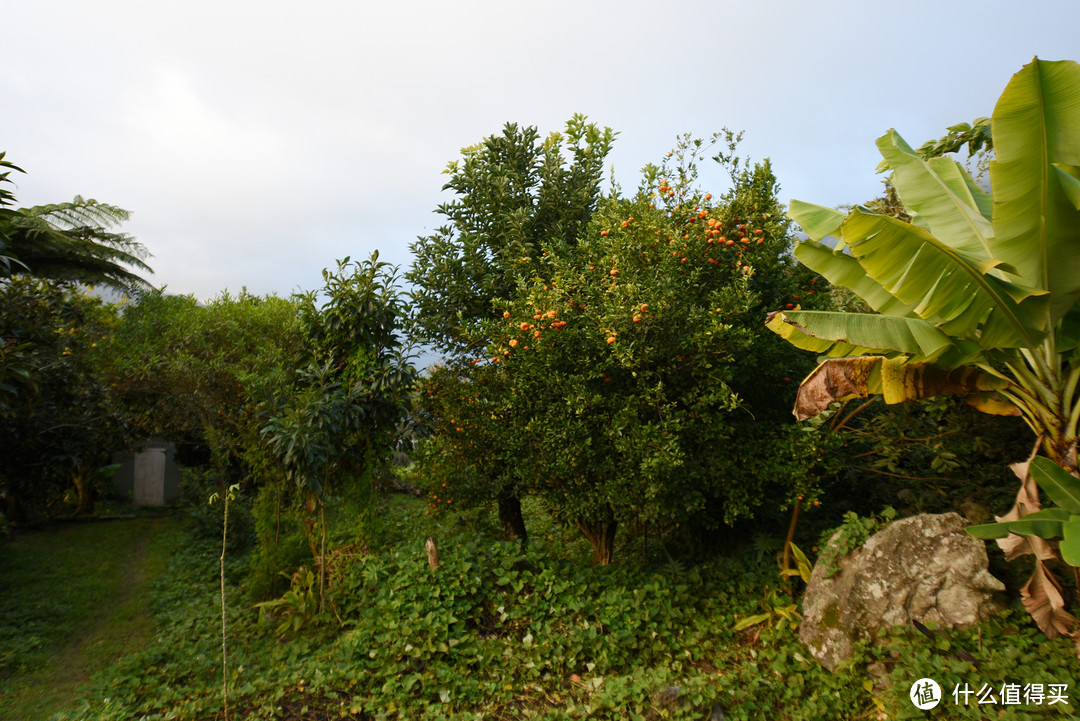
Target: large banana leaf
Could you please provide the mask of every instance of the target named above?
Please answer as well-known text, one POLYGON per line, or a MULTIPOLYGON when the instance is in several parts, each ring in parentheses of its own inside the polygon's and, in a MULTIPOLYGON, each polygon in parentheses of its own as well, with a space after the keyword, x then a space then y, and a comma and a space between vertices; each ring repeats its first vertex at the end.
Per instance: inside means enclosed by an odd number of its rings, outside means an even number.
MULTIPOLYGON (((904 316, 916 315, 938 326, 945 334, 978 342, 984 348, 1034 347, 1046 333, 1048 294, 1040 290, 1025 287, 999 276, 1016 270, 998 260, 957 250, 920 227, 856 208, 836 227, 838 212, 804 203, 794 204, 790 217, 809 226, 812 239, 799 244, 794 253, 799 260, 834 283, 849 288, 883 315, 904 316), (815 239, 831 235, 840 239, 837 249, 831 249, 815 239)), ((952 224, 976 227, 982 217, 975 206, 967 206, 957 200, 951 214, 965 218, 952 224)), ((930 210, 927 216, 940 225, 948 212, 930 210)), ((925 183, 943 185, 929 170, 920 176, 925 183)), ((971 231, 964 242, 978 246, 977 233, 971 231)), ((915 351, 894 346, 889 348, 911 353, 915 351)), ((886 346, 871 344, 867 347, 883 350, 886 346)), ((954 226, 953 235, 961 235, 961 230, 954 226)))
POLYGON ((1080 164, 1080 65, 1071 61, 1049 62, 1035 59, 1014 75, 995 107, 991 124, 996 158, 989 166, 994 195, 992 256, 1014 267, 1025 282, 1054 294, 1049 309, 1051 328, 1080 298, 1080 212, 1069 197, 1071 175, 1066 169, 1080 164))
MULTIPOLYGON (((798 243, 794 252, 797 259, 809 268, 825 277, 830 283, 848 288, 865 301, 877 312, 885 315, 914 316, 914 305, 902 303, 868 275, 865 269, 854 257, 840 249, 833 249, 822 243, 810 240, 798 243)), ((798 221, 801 216, 790 212, 791 217, 798 221)))
POLYGON ((957 348, 955 341, 928 321, 917 318, 824 311, 794 311, 774 312, 768 316, 766 326, 799 348, 834 357, 874 354, 902 354, 913 357, 920 362, 938 360, 945 352, 957 348))
POLYGON ((965 170, 954 159, 942 157, 926 161, 914 151, 894 129, 877 140, 877 146, 892 172, 891 181, 908 212, 919 216, 937 239, 961 252, 975 257, 990 257, 988 238, 993 235, 993 226, 989 217, 983 215, 984 210, 992 207, 992 198, 972 183, 965 170))
POLYGON ((846 214, 836 209, 792 199, 787 214, 800 225, 813 241, 820 242, 825 238, 831 236, 839 240, 839 229, 846 217, 846 214))
POLYGON ((867 275, 865 268, 851 255, 844 251, 844 243, 840 228, 847 216, 838 210, 793 199, 787 214, 806 231, 811 239, 797 244, 794 251, 796 258, 806 266, 828 279, 830 283, 848 288, 865 301, 877 312, 888 315, 909 316, 913 315, 914 306, 902 303, 867 275), (830 236, 836 241, 832 248, 821 241, 830 236))
POLYGON ((970 535, 985 540, 993 540, 1005 538, 1011 534, 1022 536, 1035 536, 1048 540, 1062 537, 1064 524, 1074 518, 1080 519, 1080 516, 1073 516, 1067 511, 1057 508, 1050 508, 1028 514, 1017 520, 969 526, 966 530, 970 535))
POLYGON ((990 274, 995 269, 1013 272, 1012 268, 995 259, 975 256, 956 250, 921 228, 890 217, 865 212, 857 208, 850 213, 841 228, 845 240, 853 255, 876 282, 902 302, 916 305, 914 312, 920 317, 932 321, 949 335, 976 340, 985 348, 1034 347, 1046 333, 1046 310, 1049 297, 1045 291, 1026 288, 990 274))

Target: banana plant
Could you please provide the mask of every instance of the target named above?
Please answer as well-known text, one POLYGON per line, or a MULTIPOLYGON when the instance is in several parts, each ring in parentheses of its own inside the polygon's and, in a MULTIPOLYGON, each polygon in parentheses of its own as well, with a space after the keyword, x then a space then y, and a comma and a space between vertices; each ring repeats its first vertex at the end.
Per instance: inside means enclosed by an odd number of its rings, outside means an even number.
POLYGON ((1004 538, 1011 534, 1028 537, 1033 536, 1046 540, 1061 539, 1059 549, 1062 559, 1072 567, 1080 567, 1080 479, 1045 457, 1032 458, 1030 469, 1031 475, 1057 507, 1044 509, 1023 516, 1016 520, 970 526, 967 532, 980 539, 993 540, 1004 538))
MULTIPOLYGON (((1069 472, 1077 471, 1080 364, 1080 65, 1072 61, 1048 62, 1036 58, 1014 75, 996 104, 990 124, 996 158, 989 165, 991 192, 981 189, 958 162, 948 157, 924 159, 892 129, 876 142, 911 223, 857 207, 847 213, 794 200, 788 213, 810 237, 795 248, 795 257, 834 284, 850 288, 876 312, 872 314, 792 310, 770 314, 766 326, 796 346, 825 356, 823 361, 800 385, 794 413, 800 420, 817 415, 837 401, 880 394, 888 404, 946 394, 963 394, 967 401, 984 412, 1021 416, 1037 437, 1040 451, 1069 472)), ((1053 555, 1034 542, 1014 535, 1001 541, 1009 556, 1034 553, 1038 578, 1024 588, 1025 604, 1047 634, 1072 633, 1077 621, 1065 611, 1043 562, 1053 555)), ((1037 485, 1020 463, 1022 486, 1016 507, 1000 521, 1039 510, 1037 485)))

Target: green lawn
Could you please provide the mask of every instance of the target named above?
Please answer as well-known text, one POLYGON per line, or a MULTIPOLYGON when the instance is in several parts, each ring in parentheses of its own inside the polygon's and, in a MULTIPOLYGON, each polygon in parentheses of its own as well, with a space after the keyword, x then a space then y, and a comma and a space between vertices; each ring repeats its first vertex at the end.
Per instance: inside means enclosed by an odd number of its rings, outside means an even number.
POLYGON ((154 635, 154 625, 147 606, 147 594, 153 581, 164 572, 170 554, 183 535, 179 517, 145 518, 60 524, 47 529, 18 533, 2 547, 0 555, 0 684, 5 690, 0 696, 0 717, 9 721, 43 719, 72 706, 79 696, 79 685, 121 656, 144 647, 154 635))

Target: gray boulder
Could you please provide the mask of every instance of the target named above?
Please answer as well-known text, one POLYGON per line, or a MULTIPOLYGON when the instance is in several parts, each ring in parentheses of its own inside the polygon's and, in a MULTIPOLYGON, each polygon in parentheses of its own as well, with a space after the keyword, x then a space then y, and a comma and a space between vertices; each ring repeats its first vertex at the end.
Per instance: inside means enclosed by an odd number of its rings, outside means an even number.
POLYGON ((963 532, 967 521, 955 513, 937 515, 923 514, 896 521, 872 536, 865 544, 838 561, 839 573, 825 579, 828 569, 819 563, 814 569, 803 600, 804 619, 800 629, 800 639, 824 666, 831 670, 850 657, 854 641, 876 638, 878 629, 911 624, 912 620, 947 628, 965 628, 1000 612, 1003 605, 999 594, 1005 586, 990 574, 984 543, 963 532))

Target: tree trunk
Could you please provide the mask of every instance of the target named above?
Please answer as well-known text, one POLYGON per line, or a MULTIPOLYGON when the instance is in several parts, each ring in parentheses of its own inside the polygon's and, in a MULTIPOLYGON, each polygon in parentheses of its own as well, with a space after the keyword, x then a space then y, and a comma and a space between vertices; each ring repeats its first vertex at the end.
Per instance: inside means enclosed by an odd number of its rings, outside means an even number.
POLYGON ((501 530, 501 538, 505 541, 519 540, 522 546, 527 544, 527 533, 522 514, 520 498, 515 495, 507 494, 498 498, 498 512, 501 530))
POLYGON ((589 521, 577 520, 577 525, 589 541, 593 548, 593 565, 608 565, 613 561, 614 544, 617 522, 610 514, 604 521, 589 521))
POLYGON ((326 557, 327 531, 325 511, 325 504, 321 499, 319 505, 320 509, 321 533, 321 552, 319 560, 319 609, 321 612, 324 608, 325 581, 326 573, 326 557))
POLYGON ((79 465, 75 470, 72 477, 78 496, 78 507, 75 515, 83 516, 91 514, 93 510, 93 490, 91 486, 91 479, 83 466, 79 465))

